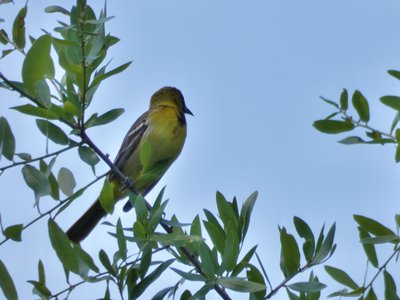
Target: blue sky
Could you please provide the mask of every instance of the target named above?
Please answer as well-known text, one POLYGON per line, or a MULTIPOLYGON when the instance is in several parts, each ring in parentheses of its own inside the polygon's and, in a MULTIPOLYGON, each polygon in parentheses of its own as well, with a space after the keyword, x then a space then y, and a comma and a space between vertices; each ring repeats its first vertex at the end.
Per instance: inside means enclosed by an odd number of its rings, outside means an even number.
MULTIPOLYGON (((166 196, 171 199, 167 209, 167 215, 176 214, 181 221, 189 222, 205 208, 215 212, 215 193, 218 189, 230 199, 235 195, 242 201, 256 189, 259 193, 246 246, 259 245, 259 253, 275 286, 283 279, 279 269, 279 241, 278 226, 285 226, 293 233, 292 219, 295 215, 305 219, 317 233, 324 222, 329 226, 336 221, 338 250, 329 264, 346 269, 358 282, 362 283, 365 261, 352 214, 367 215, 393 228, 400 194, 398 165, 394 162, 394 146, 346 146, 336 143, 342 136, 323 135, 312 127, 312 122, 328 115, 332 109, 318 99, 320 95, 337 101, 342 89, 360 89, 369 101, 371 108, 371 125, 388 132, 394 112, 380 104, 378 100, 382 95, 399 94, 399 82, 385 73, 389 69, 400 69, 400 42, 398 38, 398 13, 400 5, 397 1, 318 1, 314 0, 304 1, 175 1, 108 1, 108 14, 116 17, 108 23, 108 30, 122 40, 110 51, 111 65, 116 66, 132 60, 132 65, 127 71, 105 82, 99 90, 90 111, 104 112, 114 107, 123 107, 127 112, 108 127, 95 128, 88 133, 102 149, 114 157, 126 132, 132 123, 147 108, 150 95, 161 86, 170 85, 180 88, 195 117, 188 117, 188 136, 182 154, 147 199, 151 202, 162 186, 167 185, 166 196)), ((37 259, 42 257, 49 277, 49 284, 56 291, 62 288, 57 276, 63 272, 48 242, 46 223, 42 221, 23 235, 24 243, 9 243, 0 248, 0 256, 7 264, 20 290, 22 299, 31 298, 31 289, 26 280, 36 278, 37 259)), ((4 172, 0 180, 3 199, 0 211, 4 225, 26 222, 35 217, 33 193, 26 186, 20 186, 22 177, 19 169, 4 172)), ((1 114, 7 117, 17 138, 17 150, 41 154, 45 149, 45 142, 31 119, 6 108, 25 102, 13 94, 0 90, 1 114)), ((49 1, 30 2, 27 22, 30 35, 39 37, 41 28, 52 29, 63 16, 43 14, 43 8, 56 3, 49 1)), ((63 228, 67 227, 96 199, 99 186, 90 190, 57 220, 63 228)), ((83 244, 84 248, 96 255, 101 247, 113 249, 104 226, 99 226, 83 244)), ((20 79, 21 56, 15 53, 0 62, 0 71, 14 80, 20 79)), ((76 173, 77 180, 88 182, 91 177, 91 170, 76 164, 77 153, 71 153, 64 164, 76 173)), ((15 5, 1 5, 0 16, 8 22, 1 25, 9 29, 16 13, 25 2, 17 0, 15 5)), ((109 220, 116 220, 119 215, 125 224, 131 223, 135 216, 123 215, 120 207, 109 220)), ((93 288, 89 286, 72 295, 70 299, 77 299, 84 294, 93 296, 93 288)), ((331 283, 322 268, 314 270, 324 282, 331 283)), ((88 2, 98 11, 104 5, 98 0, 95 4, 88 2)), ((163 278, 158 287, 166 287, 169 278, 163 278)), ((287 299, 286 292, 281 292, 274 299, 287 299)), ((333 291, 337 286, 330 284, 324 295, 333 291)), ((74 1, 63 1, 65 7, 70 7, 74 1)), ((100 166, 97 173, 107 170, 105 166, 100 166)), ((100 297, 102 292, 100 288, 94 297, 100 297)))

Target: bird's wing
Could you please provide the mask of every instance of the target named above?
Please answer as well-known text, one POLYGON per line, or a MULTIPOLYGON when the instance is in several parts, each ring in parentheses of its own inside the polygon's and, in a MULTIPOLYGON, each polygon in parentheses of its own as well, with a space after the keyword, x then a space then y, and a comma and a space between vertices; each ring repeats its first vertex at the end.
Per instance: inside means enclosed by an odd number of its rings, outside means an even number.
MULTIPOLYGON (((117 168, 121 170, 125 163, 126 163, 127 159, 138 146, 142 138, 142 137, 148 126, 147 121, 148 112, 143 113, 131 127, 128 132, 123 141, 119 151, 115 159, 114 164, 117 168)), ((113 179, 115 175, 112 172, 109 176, 109 180, 113 179)))

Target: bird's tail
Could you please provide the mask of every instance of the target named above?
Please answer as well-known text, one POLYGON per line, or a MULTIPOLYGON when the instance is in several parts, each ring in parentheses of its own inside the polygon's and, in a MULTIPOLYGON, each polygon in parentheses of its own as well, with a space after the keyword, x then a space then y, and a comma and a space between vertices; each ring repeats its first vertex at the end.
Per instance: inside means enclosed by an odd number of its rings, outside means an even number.
POLYGON ((96 200, 93 204, 67 231, 67 235, 70 240, 75 243, 79 243, 89 235, 89 234, 94 228, 101 219, 107 215, 106 211, 102 207, 99 200, 96 200))

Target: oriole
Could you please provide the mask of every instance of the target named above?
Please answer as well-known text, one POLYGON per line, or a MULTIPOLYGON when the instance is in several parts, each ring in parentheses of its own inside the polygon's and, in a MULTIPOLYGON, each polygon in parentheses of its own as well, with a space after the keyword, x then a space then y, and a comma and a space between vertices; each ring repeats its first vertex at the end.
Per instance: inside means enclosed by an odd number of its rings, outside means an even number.
MULTIPOLYGON (((187 130, 185 114, 193 115, 190 110, 186 107, 183 95, 178 89, 171 87, 164 87, 152 95, 149 110, 139 117, 129 130, 124 139, 115 160, 114 164, 124 175, 129 177, 136 191, 145 196, 152 189, 179 155, 183 147, 186 137, 187 130), (145 164, 141 158, 141 151, 147 146, 147 156, 145 164)), ((72 226, 67 232, 69 239, 74 242, 78 243, 84 239, 94 228, 101 219, 107 214, 101 205, 98 198, 91 207, 72 226)), ((113 188, 114 197, 116 201, 126 197, 128 192, 123 186, 120 180, 111 172, 107 178, 110 182, 113 188)), ((124 207, 124 211, 128 211, 132 205, 128 200, 124 207)))

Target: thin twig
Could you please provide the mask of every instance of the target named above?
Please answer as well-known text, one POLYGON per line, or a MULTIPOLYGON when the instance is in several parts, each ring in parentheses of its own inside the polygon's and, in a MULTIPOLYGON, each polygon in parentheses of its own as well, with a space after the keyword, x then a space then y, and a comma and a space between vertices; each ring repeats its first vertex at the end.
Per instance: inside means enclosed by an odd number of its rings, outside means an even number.
MULTIPOLYGON (((39 215, 39 216, 32 220, 30 222, 23 226, 22 231, 28 228, 38 221, 45 217, 45 216, 49 215, 69 201, 74 197, 75 193, 71 196, 63 200, 59 201, 59 203, 55 206, 47 211, 39 215)), ((86 189, 90 186, 92 185, 105 176, 108 173, 104 173, 104 174, 98 177, 97 177, 79 190, 86 189)), ((0 246, 2 245, 10 239, 11 238, 7 237, 5 239, 0 242, 0 246)))
POLYGON ((66 147, 64 148, 49 154, 44 155, 36 158, 24 161, 14 163, 1 168, 0 169, 0 174, 6 170, 13 167, 20 165, 24 165, 40 160, 48 158, 53 156, 57 156, 62 153, 69 150, 79 146, 82 144, 80 143, 75 145, 66 147))
POLYGON ((309 262, 304 266, 300 268, 294 273, 287 277, 277 286, 268 293, 264 298, 265 299, 269 299, 273 296, 292 279, 299 274, 303 272, 309 268, 311 265, 312 267, 312 263, 309 262))
POLYGON ((374 277, 371 280, 367 286, 365 286, 365 292, 368 288, 372 287, 373 282, 376 280, 379 275, 386 267, 390 261, 394 258, 396 254, 400 252, 400 248, 398 245, 396 249, 395 247, 395 250, 384 263, 378 270, 374 277))
MULTIPOLYGON (((62 294, 66 292, 70 292, 78 286, 88 281, 86 280, 82 280, 78 282, 74 284, 73 284, 66 288, 55 294, 50 296, 48 299, 56 299, 62 294)), ((108 274, 110 275, 110 278, 111 278, 112 274, 109 274, 109 272, 107 271, 103 271, 105 272, 102 272, 90 277, 92 279, 96 279, 108 274)), ((128 267, 136 263, 139 260, 136 260, 128 262, 122 265, 119 265, 120 268, 124 267, 128 267)), ((156 254, 156 253, 166 249, 167 248, 169 248, 169 246, 163 246, 152 251, 152 255, 156 254)))
POLYGON ((350 120, 356 127, 360 127, 371 131, 379 134, 395 141, 397 139, 392 135, 376 129, 370 126, 366 123, 362 123, 361 120, 357 121, 354 121, 352 117, 348 115, 345 111, 340 110, 339 113, 341 113, 344 117, 345 120, 350 120))
MULTIPOLYGON (((6 83, 8 87, 17 92, 22 96, 25 97, 33 102, 39 107, 44 109, 48 109, 48 107, 46 107, 39 102, 36 98, 27 93, 22 89, 21 89, 11 81, 9 80, 0 72, 0 78, 6 83)), ((58 120, 73 129, 76 129, 76 126, 69 121, 65 119, 64 119, 59 116, 58 120)))

